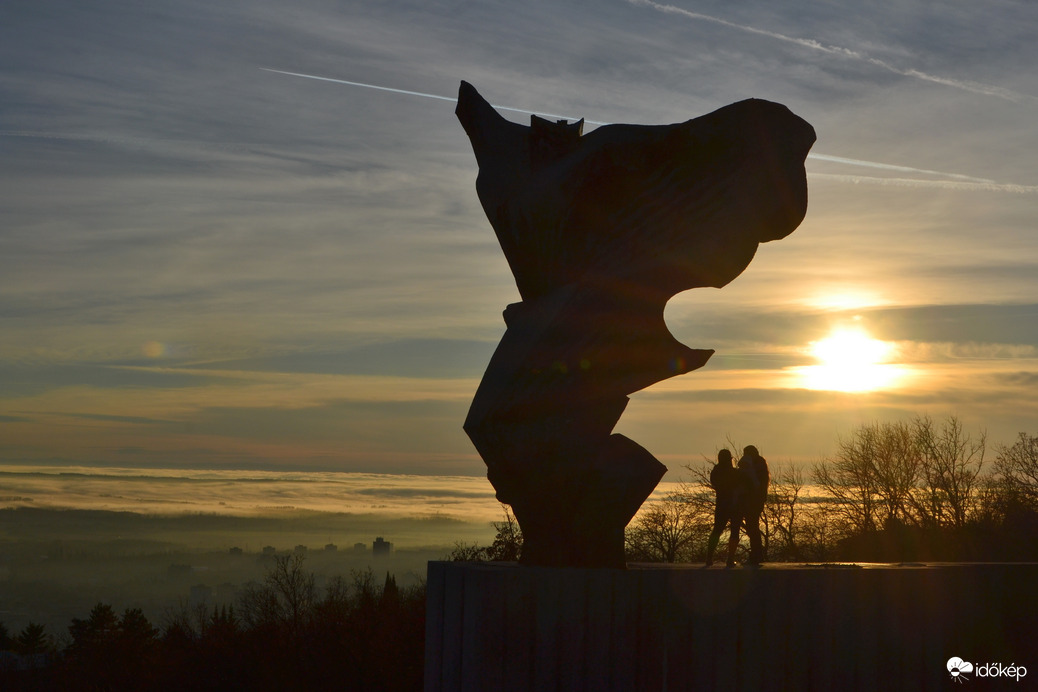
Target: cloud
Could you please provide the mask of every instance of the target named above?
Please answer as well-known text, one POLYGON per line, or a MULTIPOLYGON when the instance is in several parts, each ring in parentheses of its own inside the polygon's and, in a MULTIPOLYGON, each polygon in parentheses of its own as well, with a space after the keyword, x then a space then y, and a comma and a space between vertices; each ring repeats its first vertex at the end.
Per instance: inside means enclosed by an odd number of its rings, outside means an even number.
POLYGON ((260 1, 231 7, 190 0, 163 8, 56 0, 44 14, 16 0, 0 28, 2 116, 0 271, 0 420, 6 421, 3 458, 121 459, 139 464, 390 469, 482 473, 482 465, 459 427, 481 373, 502 331, 501 309, 519 295, 474 190, 476 166, 451 104, 459 79, 471 80, 488 98, 525 111, 544 109, 599 121, 676 122, 750 96, 782 101, 817 126, 820 148, 809 160, 811 199, 807 220, 789 239, 762 246, 749 270, 722 291, 699 289, 673 299, 666 316, 673 333, 690 346, 719 349, 711 364, 677 384, 635 400, 625 416, 648 433, 631 436, 667 454, 679 454, 721 430, 768 429, 768 448, 781 449, 783 429, 798 433, 791 445, 822 448, 837 429, 863 417, 941 405, 933 390, 966 409, 972 395, 982 414, 1011 419, 1027 394, 1038 271, 1034 226, 1033 114, 1027 104, 982 89, 997 84, 1019 95, 1032 93, 1035 11, 1025 6, 975 7, 741 4, 685 20, 644 3, 564 4, 544 2, 325 3, 260 1), (856 313, 877 336, 902 343, 935 380, 918 398, 838 398, 775 387, 776 375, 805 362, 803 345, 856 313), (854 314, 821 307, 820 296, 867 295, 854 314), (350 87, 259 71, 262 66, 381 88, 350 87))
POLYGON ((104 363, 86 363, 64 364, 59 363, 29 364, 0 362, 0 377, 4 382, 3 396, 7 398, 34 396, 50 390, 69 387, 88 387, 104 389, 137 388, 172 389, 206 386, 228 381, 220 376, 197 372, 191 373, 167 369, 146 370, 129 367, 119 367, 104 363))
POLYGON ((900 342, 896 344, 897 361, 901 363, 943 363, 967 360, 1003 361, 1014 360, 1031 360, 1038 359, 1038 346, 1000 343, 977 343, 973 342, 957 343, 900 342))
MULTIPOLYGON (((811 174, 816 177, 856 184, 863 182, 877 184, 917 187, 944 187, 961 190, 1005 191, 1025 194, 1038 191, 1038 186, 1025 186, 1010 184, 998 184, 992 180, 965 175, 855 159, 814 152, 808 155, 808 159, 892 171, 919 173, 957 179, 953 182, 898 178, 880 178, 819 173, 811 174)), ((457 98, 327 77, 297 73, 260 67, 268 72, 351 86, 378 90, 408 96, 455 102, 457 98)), ((574 121, 580 118, 493 104, 496 110, 536 114, 542 117, 574 121)), ((605 125, 605 122, 584 119, 585 125, 605 125)))
POLYGON ((55 415, 74 418, 112 423, 152 426, 161 425, 170 425, 174 423, 173 421, 135 416, 131 416, 85 413, 59 413, 55 415))
POLYGON ((1038 345, 1038 304, 966 304, 962 305, 927 305, 873 310, 866 313, 869 321, 874 324, 877 332, 887 339, 966 344, 980 343, 989 344, 1009 344, 1033 347, 1038 345))
POLYGON ((690 300, 689 304, 668 317, 669 328, 680 340, 696 347, 714 348, 717 352, 707 367, 737 367, 749 369, 795 364, 809 341, 825 337, 835 326, 853 325, 864 329, 875 338, 897 342, 931 344, 929 356, 937 357, 939 349, 963 357, 969 353, 991 357, 1029 357, 1038 343, 1038 304, 965 304, 896 306, 862 306, 844 310, 812 308, 803 304, 778 306, 773 305, 734 307, 727 309, 699 308, 690 300))
POLYGON ((1009 387, 1018 388, 1033 388, 1038 385, 1038 372, 1032 371, 1020 371, 1016 372, 1004 373, 996 376, 1001 384, 1009 387))
POLYGON ((870 56, 860 51, 833 45, 824 44, 814 39, 793 37, 777 32, 740 24, 720 18, 649 0, 626 0, 633 5, 647 7, 662 13, 680 16, 688 19, 716 24, 738 31, 766 37, 830 56, 862 62, 895 74, 982 95, 995 97, 1014 102, 1038 103, 1038 97, 1025 94, 1001 87, 929 74, 916 68, 906 68, 897 66, 887 61, 870 56))
POLYGON ((340 374, 347 375, 379 375, 399 377, 442 378, 478 378, 485 369, 496 346, 495 342, 454 339, 408 339, 360 345, 335 352, 309 353, 305 352, 240 359, 214 361, 196 366, 201 368, 269 372, 340 374))
POLYGON ((475 498, 484 499, 494 496, 494 491, 488 483, 485 491, 446 490, 435 490, 427 487, 413 488, 364 488, 357 491, 361 495, 376 497, 407 499, 428 499, 429 497, 467 499, 475 498))

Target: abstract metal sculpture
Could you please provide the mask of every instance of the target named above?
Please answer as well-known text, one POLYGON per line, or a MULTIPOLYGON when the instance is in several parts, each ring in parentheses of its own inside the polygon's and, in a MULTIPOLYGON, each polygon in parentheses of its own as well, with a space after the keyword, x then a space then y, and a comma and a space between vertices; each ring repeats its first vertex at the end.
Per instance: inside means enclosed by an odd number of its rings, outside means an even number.
POLYGON ((499 501, 510 504, 524 534, 523 564, 624 568, 624 529, 667 470, 642 446, 612 431, 633 392, 704 365, 714 351, 690 349, 673 338, 664 321, 664 306, 673 295, 693 287, 724 287, 747 267, 761 242, 783 238, 797 227, 806 213, 807 190, 804 160, 815 139, 813 127, 781 105, 751 98, 687 122, 663 126, 606 125, 582 136, 583 123, 551 122, 534 116, 529 127, 506 121, 471 85, 462 81, 456 113, 471 142, 479 168, 476 190, 514 275, 523 302, 509 305, 503 314, 507 328, 476 393, 464 427, 485 462, 499 501))

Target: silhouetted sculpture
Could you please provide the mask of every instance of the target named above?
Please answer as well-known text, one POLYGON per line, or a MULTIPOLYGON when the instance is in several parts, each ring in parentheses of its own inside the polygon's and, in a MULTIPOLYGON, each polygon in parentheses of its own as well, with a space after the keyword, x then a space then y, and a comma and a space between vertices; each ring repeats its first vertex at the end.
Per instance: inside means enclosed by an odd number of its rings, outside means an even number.
POLYGON ((705 566, 710 567, 713 562, 713 557, 722 533, 726 527, 730 528, 727 566, 733 566, 735 548, 738 543, 739 528, 742 517, 740 509, 739 494, 742 479, 733 463, 732 452, 727 449, 721 449, 718 454, 716 464, 710 474, 710 482, 715 492, 715 510, 713 527, 708 539, 707 553, 705 566))
POLYGON ((744 271, 760 242, 782 238, 794 230, 806 213, 807 191, 803 162, 816 136, 811 126, 781 105, 760 100, 742 101, 696 119, 668 126, 606 125, 582 137, 583 121, 554 123, 534 116, 530 127, 506 121, 469 84, 462 81, 456 113, 471 142, 479 167, 476 190, 514 275, 522 300, 503 312, 507 328, 472 402, 464 427, 485 462, 499 500, 511 506, 524 534, 522 562, 535 565, 625 567, 623 530, 667 470, 643 447, 612 430, 625 408, 628 395, 664 379, 702 367, 714 351, 690 349, 672 338, 663 319, 665 303, 677 293, 697 286, 722 287, 744 271))

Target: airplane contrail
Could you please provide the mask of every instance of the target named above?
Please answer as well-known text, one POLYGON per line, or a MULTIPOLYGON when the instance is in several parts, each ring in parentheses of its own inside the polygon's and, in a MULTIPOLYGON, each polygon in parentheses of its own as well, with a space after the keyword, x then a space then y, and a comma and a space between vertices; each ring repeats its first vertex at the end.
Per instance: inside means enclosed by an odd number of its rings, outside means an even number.
POLYGON ((1023 101, 1038 102, 1036 97, 1000 87, 970 81, 947 78, 929 74, 915 69, 899 67, 885 61, 854 50, 838 46, 824 44, 814 39, 797 38, 776 32, 740 24, 720 18, 649 0, 627 0, 628 4, 647 7, 662 13, 682 16, 689 19, 717 24, 740 31, 767 37, 824 53, 862 61, 896 74, 983 95, 991 96, 1015 102, 1023 101))
MULTIPOLYGON (((451 102, 456 103, 458 98, 400 89, 364 83, 305 74, 261 67, 260 69, 269 72, 317 80, 366 88, 451 102)), ((531 110, 491 104, 496 109, 530 114, 531 110)), ((544 117, 577 121, 580 118, 547 113, 537 113, 544 117)), ((585 124, 604 125, 608 123, 585 120, 585 124)))
MULTIPOLYGON (((883 163, 834 156, 818 153, 809 153, 807 158, 818 160, 862 167, 939 176, 978 184, 997 185, 993 180, 964 175, 883 163)), ((318 76, 269 68, 259 68, 268 72, 383 91, 456 103, 457 98, 435 94, 394 88, 346 80, 318 76)), ((529 114, 534 112, 529 110, 505 106, 493 105, 497 109, 529 114)), ((550 118, 578 120, 572 117, 544 113, 539 115, 550 118)), ((585 123, 595 125, 607 125, 608 123, 585 119, 585 123)))
POLYGON ((905 166, 865 161, 823 154, 809 153, 808 158, 824 161, 859 166, 895 171, 917 173, 940 176, 971 182, 985 184, 997 184, 995 180, 953 173, 949 173, 905 166))
POLYGON ((929 180, 913 178, 888 178, 852 175, 818 173, 810 172, 809 177, 817 179, 824 179, 853 184, 867 184, 883 186, 950 189, 962 191, 1001 192, 1017 194, 1038 194, 1038 186, 1024 185, 1008 183, 964 181, 960 180, 929 180))

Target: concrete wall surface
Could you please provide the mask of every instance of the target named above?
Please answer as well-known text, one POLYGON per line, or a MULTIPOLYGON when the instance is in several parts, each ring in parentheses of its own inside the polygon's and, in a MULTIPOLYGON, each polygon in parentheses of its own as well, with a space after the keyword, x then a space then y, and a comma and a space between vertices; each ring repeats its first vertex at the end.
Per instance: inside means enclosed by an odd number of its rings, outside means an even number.
POLYGON ((425 688, 427 692, 514 690, 620 690, 945 690, 961 680, 990 689, 1038 689, 1038 564, 814 565, 767 565, 759 569, 704 569, 692 566, 632 565, 626 570, 562 569, 523 567, 510 563, 431 563, 428 572, 425 688), (946 665, 954 656, 974 665, 956 681, 946 665))

